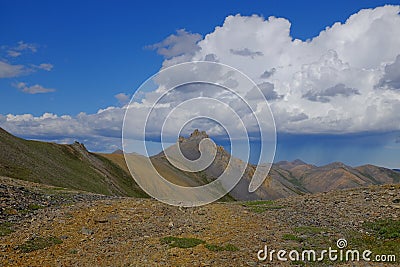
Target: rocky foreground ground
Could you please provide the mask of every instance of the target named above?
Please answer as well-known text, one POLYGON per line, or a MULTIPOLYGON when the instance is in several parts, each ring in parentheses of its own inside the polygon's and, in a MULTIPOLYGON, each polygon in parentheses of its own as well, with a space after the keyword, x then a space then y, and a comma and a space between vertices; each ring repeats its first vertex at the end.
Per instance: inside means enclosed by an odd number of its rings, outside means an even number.
POLYGON ((400 234, 398 225, 400 220, 400 185, 379 186, 295 197, 271 201, 216 203, 198 208, 184 208, 169 206, 150 199, 114 198, 29 183, 1 177, 0 191, 1 205, 0 223, 0 266, 280 266, 337 266, 391 266, 400 263, 400 234), (375 254, 396 254, 396 262, 383 264, 375 262, 334 262, 327 260, 316 262, 293 261, 281 262, 274 258, 273 262, 257 260, 257 252, 266 245, 271 249, 299 250, 310 249, 321 250, 330 247, 336 248, 336 241, 344 237, 348 243, 347 249, 370 249, 375 254))

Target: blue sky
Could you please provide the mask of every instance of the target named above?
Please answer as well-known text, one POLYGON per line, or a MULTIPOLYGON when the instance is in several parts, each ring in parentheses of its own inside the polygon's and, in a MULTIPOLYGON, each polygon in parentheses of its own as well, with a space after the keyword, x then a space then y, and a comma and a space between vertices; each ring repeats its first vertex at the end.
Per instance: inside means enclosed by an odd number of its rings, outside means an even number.
MULTIPOLYGON (((74 118, 83 112, 86 120, 101 109, 121 106, 125 100, 123 96, 129 96, 149 77, 160 70, 161 66, 176 59, 180 54, 161 55, 149 47, 184 29, 186 35, 201 34, 201 41, 205 35, 213 33, 217 25, 221 27, 228 16, 239 14, 243 17, 254 15, 267 19, 270 15, 290 21, 290 37, 304 41, 316 37, 329 26, 337 22, 344 24, 349 17, 362 9, 379 7, 388 4, 399 4, 399 1, 295 1, 252 1, 114 1, 7 1, 0 1, 0 61, 8 65, 0 66, 0 113, 4 116, 29 114, 33 117, 40 117, 45 113, 51 113, 46 122, 55 116, 67 115, 74 118), (123 94, 118 100, 116 94, 123 94)), ((333 135, 327 133, 330 128, 318 130, 315 124, 305 124, 299 128, 278 124, 278 141, 277 160, 300 158, 311 163, 322 164, 334 161, 343 161, 352 165, 372 163, 395 168, 400 167, 399 152, 400 126, 386 127, 389 122, 397 123, 398 114, 394 119, 386 116, 382 124, 376 123, 348 130, 341 128, 333 135)), ((116 140, 112 147, 102 146, 106 137, 118 138, 118 127, 102 131, 98 128, 95 136, 84 132, 75 135, 72 127, 61 124, 69 130, 54 131, 51 127, 48 133, 36 132, 38 120, 32 128, 32 118, 22 121, 14 118, 18 123, 6 123, 0 119, 0 125, 17 135, 29 138, 66 142, 76 139, 88 143, 89 149, 109 151, 118 146, 116 140)), ((326 90, 325 94, 308 91, 302 95, 308 97, 310 104, 328 102, 335 108, 334 97, 347 97, 352 91, 355 96, 365 94, 361 85, 350 85, 349 78, 336 81, 322 82, 323 86, 342 90, 330 95, 333 90, 326 90)), ((385 49, 393 53, 382 55, 378 63, 361 62, 349 58, 348 53, 341 48, 332 47, 337 51, 339 59, 358 70, 370 67, 384 76, 385 66, 392 64, 396 73, 396 48, 385 49)), ((212 52, 220 58, 220 62, 233 65, 246 73, 246 64, 241 61, 225 59, 222 54, 212 52)), ((398 100, 397 87, 384 93, 385 99, 398 100)), ((284 86, 278 88, 278 81, 269 80, 279 94, 285 95, 284 86)), ((316 117, 315 113, 299 108, 298 113, 316 117)), ((276 111, 279 119, 283 108, 276 104, 276 111)), ((195 57, 194 53, 184 50, 183 54, 195 57)), ((380 53, 371 46, 369 54, 380 53)), ((313 61, 301 62, 305 66, 313 61)), ((378 108, 375 113, 385 113, 378 108)), ((281 74, 281 82, 286 74, 281 74)), ((202 51, 207 50, 204 43, 202 51)), ((394 40, 392 46, 397 47, 394 40)), ((386 112, 394 112, 395 108, 386 112)), ((276 68, 271 64, 271 70, 276 68)))

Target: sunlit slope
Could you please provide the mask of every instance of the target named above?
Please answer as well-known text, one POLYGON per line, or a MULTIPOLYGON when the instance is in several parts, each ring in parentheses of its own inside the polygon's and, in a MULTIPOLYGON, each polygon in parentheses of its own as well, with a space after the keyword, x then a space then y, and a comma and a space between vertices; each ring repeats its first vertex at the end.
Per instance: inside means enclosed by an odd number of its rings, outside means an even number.
POLYGON ((0 175, 35 182, 51 185, 81 190, 108 195, 129 196, 146 196, 126 171, 122 168, 108 159, 98 155, 88 152, 83 144, 77 143, 70 145, 64 145, 34 141, 30 141, 15 137, 4 130, 0 128, 0 175))

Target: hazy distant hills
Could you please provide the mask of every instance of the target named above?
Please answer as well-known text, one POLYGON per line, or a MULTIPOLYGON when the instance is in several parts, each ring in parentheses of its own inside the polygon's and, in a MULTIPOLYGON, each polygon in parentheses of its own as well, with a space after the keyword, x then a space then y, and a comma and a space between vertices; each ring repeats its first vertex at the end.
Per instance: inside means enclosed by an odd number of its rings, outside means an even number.
MULTIPOLYGON (((109 195, 142 197, 146 195, 130 176, 122 151, 118 150, 111 154, 97 154, 88 152, 83 144, 77 143, 66 145, 25 140, 14 136, 0 128, 0 175, 29 181, 109 195)), ((233 198, 239 200, 264 199, 274 199, 291 196, 372 185, 400 183, 400 172, 371 165, 365 165, 354 168, 339 162, 332 163, 324 166, 310 165, 298 159, 292 162, 284 161, 273 164, 270 173, 260 188, 253 193, 248 193, 248 188, 255 169, 254 165, 246 164, 239 159, 232 158, 232 171, 236 171, 241 166, 246 166, 242 179, 224 199, 228 200, 233 198)), ((199 186, 213 181, 223 173, 231 157, 221 146, 217 146, 216 156, 212 164, 201 172, 185 172, 176 168, 168 161, 164 152, 150 158, 157 171, 170 181, 181 186, 199 186)), ((179 147, 186 158, 194 160, 200 156, 199 143, 209 136, 204 132, 196 131, 187 138, 180 137, 179 142, 166 150, 173 150, 179 147)), ((144 156, 133 154, 129 158, 140 167, 140 175, 147 177, 150 172, 145 162, 144 156)))
POLYGON ((310 165, 300 161, 295 161, 293 162, 279 162, 273 166, 273 169, 270 174, 274 179, 278 176, 302 187, 305 192, 313 193, 330 191, 333 190, 351 188, 373 185, 399 183, 400 181, 400 174, 392 170, 371 165, 366 165, 353 168, 342 163, 338 162, 333 163, 323 166, 318 167, 313 165, 310 165))
POLYGON ((41 183, 55 186, 81 190, 108 195, 131 196, 145 196, 141 189, 137 186, 129 174, 115 163, 99 155, 87 151, 83 144, 76 142, 70 145, 65 145, 35 141, 30 141, 15 137, 4 130, 0 128, 0 176, 5 176, 33 182, 41 183))

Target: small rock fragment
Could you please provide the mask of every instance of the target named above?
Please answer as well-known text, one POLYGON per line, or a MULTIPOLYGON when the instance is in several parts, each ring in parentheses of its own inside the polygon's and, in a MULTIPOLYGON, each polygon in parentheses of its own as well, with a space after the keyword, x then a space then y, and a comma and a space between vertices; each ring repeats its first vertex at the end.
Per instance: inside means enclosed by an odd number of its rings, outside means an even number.
POLYGON ((91 235, 95 232, 94 231, 85 227, 82 227, 81 233, 87 235, 91 235))

